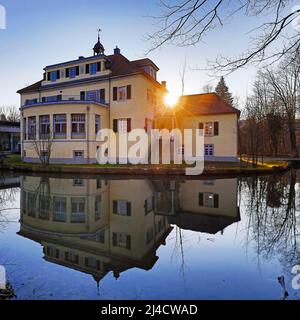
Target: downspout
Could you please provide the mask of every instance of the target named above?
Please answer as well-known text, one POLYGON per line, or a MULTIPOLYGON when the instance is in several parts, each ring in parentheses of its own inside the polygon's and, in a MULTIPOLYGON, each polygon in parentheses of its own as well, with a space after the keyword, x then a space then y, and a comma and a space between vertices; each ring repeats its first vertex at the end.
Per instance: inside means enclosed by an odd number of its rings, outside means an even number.
POLYGON ((87 163, 90 164, 90 145, 89 147, 90 141, 89 137, 90 135, 90 123, 89 119, 90 113, 90 105, 88 105, 87 108, 87 133, 86 137, 87 141, 87 163))

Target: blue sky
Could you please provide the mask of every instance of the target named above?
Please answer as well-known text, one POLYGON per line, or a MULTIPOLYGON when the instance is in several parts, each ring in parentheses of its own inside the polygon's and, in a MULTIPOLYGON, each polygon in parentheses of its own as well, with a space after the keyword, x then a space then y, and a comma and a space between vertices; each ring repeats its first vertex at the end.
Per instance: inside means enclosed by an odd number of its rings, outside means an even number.
MULTIPOLYGON (((145 39, 145 35, 155 29, 154 21, 146 16, 158 14, 159 10, 158 0, 112 0, 108 1, 98 0, 88 0, 84 1, 74 0, 45 0, 41 1, 33 0, 0 0, 0 4, 6 7, 7 25, 6 30, 0 30, 0 105, 19 105, 19 97, 16 91, 25 86, 41 79, 44 66, 73 59, 81 55, 88 56, 92 54, 92 48, 97 39, 96 30, 99 26, 102 30, 101 40, 105 47, 107 55, 111 53, 117 44, 121 49, 123 54, 130 59, 142 58, 150 45, 145 39)), ((170 90, 180 93, 180 82, 179 71, 187 58, 186 94, 201 92, 204 85, 208 83, 216 85, 216 78, 208 76, 205 71, 195 71, 194 68, 205 68, 207 59, 212 59, 218 55, 228 55, 237 54, 247 47, 248 39, 245 35, 258 22, 256 17, 246 20, 241 17, 236 17, 230 24, 209 34, 205 41, 194 47, 180 48, 170 45, 148 55, 160 68, 159 80, 166 80, 170 90)), ((247 92, 251 91, 251 86, 255 73, 255 69, 251 67, 237 72, 227 77, 226 81, 234 95, 244 98, 247 92)))

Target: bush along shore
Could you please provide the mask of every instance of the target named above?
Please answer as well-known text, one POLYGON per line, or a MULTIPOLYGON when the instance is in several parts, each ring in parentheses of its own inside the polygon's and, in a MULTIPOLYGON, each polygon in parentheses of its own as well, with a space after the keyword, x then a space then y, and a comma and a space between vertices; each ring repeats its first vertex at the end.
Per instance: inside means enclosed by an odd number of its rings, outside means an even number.
MULTIPOLYGON (((19 155, 9 155, 0 162, 0 170, 4 171, 8 170, 13 171, 24 172, 59 173, 98 174, 140 175, 186 175, 186 165, 177 165, 173 164, 167 165, 130 165, 109 164, 105 165, 95 164, 78 165, 56 164, 45 165, 34 163, 26 163, 22 161, 19 155)), ((252 167, 252 163, 243 162, 205 162, 205 168, 202 175, 234 175, 257 174, 263 174, 279 172, 283 172, 289 169, 289 166, 287 162, 271 162, 260 165, 256 167, 252 167)))

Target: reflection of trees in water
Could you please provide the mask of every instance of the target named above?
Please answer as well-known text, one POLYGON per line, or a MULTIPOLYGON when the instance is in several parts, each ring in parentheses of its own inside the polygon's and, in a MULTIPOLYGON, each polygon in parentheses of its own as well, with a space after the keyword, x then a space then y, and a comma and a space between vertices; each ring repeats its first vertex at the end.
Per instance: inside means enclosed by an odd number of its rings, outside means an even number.
POLYGON ((289 269, 295 264, 299 263, 300 255, 300 249, 298 248, 300 225, 300 215, 296 207, 296 170, 291 170, 288 174, 276 176, 253 177, 241 179, 241 183, 243 192, 242 197, 244 200, 247 218, 248 242, 255 239, 257 254, 267 259, 276 255, 285 268, 289 269))

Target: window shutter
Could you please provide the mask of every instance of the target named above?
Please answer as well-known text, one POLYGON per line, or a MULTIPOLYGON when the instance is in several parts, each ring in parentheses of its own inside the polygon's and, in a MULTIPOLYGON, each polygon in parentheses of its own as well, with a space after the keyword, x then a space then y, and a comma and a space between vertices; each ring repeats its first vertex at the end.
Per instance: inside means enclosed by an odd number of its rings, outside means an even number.
POLYGON ((203 193, 199 193, 199 206, 203 206, 204 202, 204 194, 203 193))
POLYGON ((146 216, 148 212, 147 211, 147 200, 145 200, 144 203, 145 214, 146 216))
POLYGON ((118 234, 114 233, 111 235, 113 236, 112 240, 112 244, 113 246, 117 246, 117 235, 118 234))
POLYGON ((67 252, 65 252, 65 260, 68 260, 69 256, 69 253, 67 252))
POLYGON ((85 69, 85 73, 88 74, 89 72, 89 64, 86 64, 85 69))
POLYGON ((127 213, 126 211, 127 215, 127 216, 131 216, 131 202, 127 202, 126 206, 127 204, 127 213))
POLYGON ((117 214, 117 201, 115 200, 113 200, 113 214, 117 214))
POLYGON ((147 126, 148 120, 146 117, 145 119, 144 129, 147 133, 147 126))
POLYGON ((199 123, 199 130, 203 130, 204 128, 204 124, 203 123, 199 123))
POLYGON ((66 68, 65 73, 66 78, 70 77, 69 76, 69 68, 66 68))
POLYGON ((131 99, 131 85, 128 85, 127 88, 127 100, 131 99))
POLYGON ((100 89, 100 100, 104 102, 105 102, 105 89, 100 89))
POLYGON ((214 208, 219 208, 219 195, 218 194, 214 194, 214 208))
POLYGON ((78 264, 79 262, 79 255, 76 255, 75 258, 75 263, 78 264))
POLYGON ((79 74, 79 66, 76 66, 76 76, 80 75, 79 74))
POLYGON ((131 238, 128 234, 126 237, 126 247, 129 251, 131 248, 131 238))
POLYGON ((51 76, 49 71, 47 74, 47 80, 50 81, 51 80, 51 76))
POLYGON ((80 100, 83 100, 81 101, 85 100, 85 91, 81 91, 80 94, 80 100))
POLYGON ((113 101, 117 101, 118 89, 117 87, 113 87, 113 101))
POLYGON ((129 117, 127 120, 127 132, 131 132, 131 120, 129 117))
POLYGON ((113 130, 115 133, 118 132, 118 120, 117 119, 113 119, 113 130))
POLYGON ((60 70, 57 70, 57 79, 60 79, 60 70))
POLYGON ((214 135, 217 136, 219 135, 219 122, 214 122, 214 135))
POLYGON ((97 72, 101 71, 101 62, 98 62, 97 65, 97 72))
POLYGON ((48 247, 47 246, 46 251, 47 255, 51 254, 50 253, 50 248, 48 247))
POLYGON ((86 256, 85 259, 85 266, 88 266, 90 264, 88 262, 89 260, 86 256))
POLYGON ((59 249, 56 249, 56 258, 59 258, 59 249))

